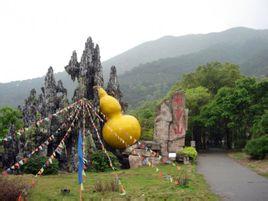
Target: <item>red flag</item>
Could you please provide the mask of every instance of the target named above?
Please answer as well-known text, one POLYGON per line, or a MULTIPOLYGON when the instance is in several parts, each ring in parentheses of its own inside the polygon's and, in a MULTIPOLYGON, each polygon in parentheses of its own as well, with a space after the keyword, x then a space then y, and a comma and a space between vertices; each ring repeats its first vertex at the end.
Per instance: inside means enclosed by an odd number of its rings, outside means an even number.
POLYGON ((2 174, 4 176, 8 176, 8 175, 7 171, 3 171, 2 174))
POLYGON ((23 201, 22 194, 21 192, 18 197, 17 201, 23 201))

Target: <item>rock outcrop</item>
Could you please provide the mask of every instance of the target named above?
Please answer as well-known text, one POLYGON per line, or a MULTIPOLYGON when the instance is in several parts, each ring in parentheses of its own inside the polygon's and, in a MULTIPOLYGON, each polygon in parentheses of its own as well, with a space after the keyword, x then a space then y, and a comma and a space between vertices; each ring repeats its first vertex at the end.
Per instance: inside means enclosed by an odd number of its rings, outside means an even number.
POLYGON ((152 141, 140 141, 140 143, 127 148, 125 152, 127 152, 129 156, 129 164, 130 168, 135 168, 148 165, 148 163, 155 166, 156 165, 157 165, 161 162, 161 158, 158 156, 160 156, 161 146, 159 143, 152 141), (152 153, 153 150, 153 155, 152 153))
POLYGON ((166 99, 161 103, 157 109, 157 114, 155 119, 154 132, 154 141, 155 141, 161 144, 161 154, 164 159, 168 159, 170 153, 175 153, 182 148, 185 144, 185 136, 187 128, 188 111, 185 107, 185 96, 183 92, 178 91, 174 93, 170 99, 166 99))
POLYGON ((158 106, 155 120, 153 141, 147 141, 141 142, 139 146, 135 145, 128 148, 127 151, 130 153, 129 158, 129 163, 131 168, 135 168, 141 166, 147 165, 149 163, 154 165, 160 163, 160 158, 158 157, 160 154, 162 162, 166 162, 169 160, 175 160, 176 155, 171 157, 169 153, 175 153, 179 150, 182 149, 185 144, 185 136, 187 128, 188 111, 185 107, 185 97, 183 92, 178 91, 173 94, 171 98, 163 100, 161 104, 158 106))
POLYGON ((62 108, 68 104, 67 94, 67 90, 63 87, 63 84, 61 80, 59 80, 57 84, 54 76, 53 68, 51 67, 49 67, 48 71, 45 77, 44 97, 45 103, 45 112, 46 110, 45 116, 47 116, 55 113, 58 109, 62 108))
POLYGON ((38 111, 37 110, 37 105, 38 103, 36 95, 36 90, 34 89, 32 89, 28 98, 26 100, 25 98, 24 104, 22 108, 20 107, 22 109, 23 119, 24 123, 26 127, 29 127, 31 124, 32 123, 36 121, 36 115, 38 111))
POLYGON ((57 92, 56 83, 52 67, 49 67, 48 71, 45 77, 45 85, 44 89, 46 110, 47 114, 52 114, 56 112, 57 108, 57 102, 56 98, 57 92))
POLYGON ((40 118, 44 118, 56 112, 57 110, 62 108, 68 105, 67 92, 67 90, 65 89, 61 80, 59 80, 57 84, 54 76, 53 69, 52 67, 49 67, 48 71, 45 77, 44 87, 41 88, 41 94, 37 97, 35 89, 32 89, 28 98, 24 100, 24 105, 18 107, 21 109, 23 116, 24 123, 26 127, 29 127, 32 123, 36 122, 38 117, 40 118))
MULTIPOLYGON (((55 117, 50 115, 53 114, 58 110, 68 105, 67 94, 67 90, 63 87, 63 83, 60 79, 56 85, 56 83, 52 67, 49 67, 48 71, 45 77, 44 87, 41 88, 41 93, 38 97, 36 94, 36 90, 32 89, 28 98, 25 99, 24 104, 25 105, 17 107, 21 110, 25 128, 26 126, 31 128, 26 130, 19 136, 17 135, 15 130, 11 127, 4 141, 4 145, 3 164, 5 168, 12 164, 17 160, 25 156, 31 152, 33 148, 38 146, 45 141, 47 137, 53 133, 58 129, 62 122, 61 122, 55 117), (34 123, 41 118, 44 118, 50 116, 50 122, 41 129, 34 123)), ((55 146, 57 139, 56 139, 54 144, 53 143, 48 147, 44 147, 42 151, 41 155, 46 155, 53 150, 53 147, 55 146)))
POLYGON ((119 102, 124 112, 125 111, 126 111, 128 106, 127 103, 122 100, 123 94, 122 96, 122 92, 121 92, 118 78, 115 65, 114 67, 113 65, 111 68, 109 82, 108 82, 106 90, 108 94, 116 98, 119 102))
POLYGON ((16 160, 17 155, 19 151, 18 148, 18 141, 16 138, 15 133, 15 129, 13 125, 11 125, 9 129, 8 133, 6 136, 5 140, 3 140, 3 144, 4 152, 2 155, 2 166, 4 167, 8 167, 13 164, 16 160))
MULTIPOLYGON (((23 115, 24 127, 31 127, 21 135, 17 136, 16 132, 12 126, 5 140, 3 160, 4 168, 9 166, 20 159, 24 157, 48 138, 52 134, 54 134, 55 138, 49 145, 42 148, 42 151, 38 151, 40 155, 50 155, 55 150, 56 146, 70 124, 67 120, 70 113, 65 114, 67 115, 59 118, 53 114, 57 112, 60 109, 68 106, 67 91, 64 87, 62 82, 60 79, 57 83, 54 76, 53 68, 49 67, 48 71, 45 77, 44 85, 41 89, 41 93, 37 96, 35 88, 31 90, 30 95, 25 101, 24 105, 19 107, 23 115), (42 126, 36 124, 36 120, 47 118, 49 120, 42 126), (66 128, 60 129, 60 131, 56 130, 63 124, 67 125, 66 128)), ((73 102, 82 98, 86 98, 91 100, 97 111, 99 107, 99 101, 97 92, 94 86, 99 86, 103 87, 104 83, 100 58, 99 46, 94 44, 89 36, 85 44, 85 47, 80 62, 78 62, 77 53, 73 51, 69 64, 64 68, 71 77, 73 81, 77 81, 78 86, 73 95, 73 102)), ((61 169, 72 171, 76 169, 77 164, 76 162, 77 158, 76 151, 77 137, 76 132, 71 134, 65 143, 66 147, 65 151, 57 155, 61 169)), ((108 85, 109 93, 119 99, 124 109, 126 109, 127 104, 122 101, 122 93, 120 90, 115 66, 111 68, 111 76, 108 85)), ((86 126, 88 130, 86 137, 87 142, 90 142, 87 148, 86 157, 90 162, 89 157, 94 150, 102 149, 92 125, 88 124, 86 126)), ((100 133, 103 125, 102 125, 100 121, 96 121, 95 124, 100 133)), ((82 119, 79 119, 78 125, 81 127, 82 119)), ((115 152, 118 150, 109 150, 115 152)), ((117 155, 121 156, 121 152, 117 155)))
MULTIPOLYGON (((85 48, 81 57, 80 63, 78 62, 77 55, 76 51, 73 51, 69 64, 65 68, 66 72, 71 76, 72 80, 78 82, 78 86, 75 90, 72 100, 75 101, 84 98, 88 99, 92 101, 97 111, 99 108, 99 102, 97 90, 93 86, 99 86, 103 87, 104 83, 101 63, 100 58, 100 53, 98 44, 95 45, 90 36, 85 43, 85 48)), ((97 148, 101 148, 101 144, 98 141, 95 132, 92 132, 92 137, 95 142, 97 148)), ((101 128, 102 126, 100 122, 96 122, 96 126, 99 132, 101 132, 101 128)))
POLYGON ((81 60, 79 63, 77 60, 77 54, 74 50, 68 65, 65 68, 66 72, 72 76, 70 77, 74 80, 73 81, 77 80, 79 85, 75 91, 73 98, 74 101, 79 99, 81 98, 85 98, 93 100, 96 102, 98 98, 96 90, 94 90, 93 86, 100 86, 102 87, 104 83, 103 79, 102 68, 100 58, 99 46, 97 44, 96 47, 92 41, 91 37, 89 37, 86 42, 85 44, 85 48, 82 55, 81 60))

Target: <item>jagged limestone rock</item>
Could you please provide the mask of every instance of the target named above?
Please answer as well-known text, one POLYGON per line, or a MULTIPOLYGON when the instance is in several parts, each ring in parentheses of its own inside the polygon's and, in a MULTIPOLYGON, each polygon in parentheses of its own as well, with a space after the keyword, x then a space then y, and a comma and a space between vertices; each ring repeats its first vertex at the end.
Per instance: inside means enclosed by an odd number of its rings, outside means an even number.
MULTIPOLYGON (((23 106, 18 107, 22 112, 24 124, 25 127, 31 127, 24 131, 21 136, 16 136, 15 131, 10 130, 7 136, 4 148, 5 152, 3 161, 4 167, 12 161, 15 162, 14 155, 17 160, 22 158, 31 152, 35 148, 45 141, 50 134, 55 134, 57 129, 61 126, 62 122, 56 117, 50 115, 55 113, 57 110, 67 106, 68 104, 67 94, 67 90, 65 89, 61 80, 60 79, 56 85, 56 83, 52 67, 50 67, 45 77, 44 87, 41 88, 41 93, 37 98, 36 94, 36 90, 32 89, 28 98, 26 98, 23 106), (46 123, 42 129, 35 125, 34 123, 41 118, 45 118, 46 117, 50 117, 50 122, 46 123)), ((42 151, 38 154, 45 155, 51 153, 54 148, 59 140, 56 135, 55 143, 54 141, 49 147, 44 147, 42 151)), ((63 131, 58 133, 59 138, 65 131, 63 131)))
POLYGON ((3 167, 9 167, 14 164, 15 161, 16 163, 16 157, 19 151, 18 148, 18 142, 15 135, 15 129, 14 125, 11 125, 5 139, 3 141, 4 152, 2 155, 2 163, 3 167))
MULTIPOLYGON (((48 132, 42 135, 42 140, 52 134, 54 134, 55 138, 54 142, 47 146, 47 155, 50 155, 57 146, 60 140, 62 135, 64 135, 65 131, 58 132, 56 136, 56 132, 63 122, 57 117, 55 116, 50 116, 55 113, 56 113, 57 110, 65 107, 68 105, 67 92, 66 87, 65 89, 61 80, 59 80, 56 85, 56 81, 54 75, 53 69, 54 68, 50 67, 45 77, 44 97, 45 103, 45 116, 50 118, 50 124, 48 127, 48 132)), ((58 158, 60 159, 60 155, 58 158)), ((67 158, 69 157, 71 156, 67 156, 67 158)), ((45 151, 42 152, 46 152, 46 149, 45 151)), ((66 145, 69 146, 71 145, 66 145)))
POLYGON ((65 67, 65 71, 66 70, 68 74, 70 74, 73 81, 75 81, 75 79, 79 77, 80 70, 79 63, 77 60, 77 55, 76 51, 73 51, 71 58, 68 65, 65 67))
MULTIPOLYGON (((65 68, 66 72, 71 75, 73 81, 78 80, 78 86, 75 90, 72 100, 76 101, 82 98, 90 99, 95 107, 97 111, 99 108, 99 103, 98 94, 94 86, 99 86, 103 87, 104 82, 103 80, 102 67, 100 59, 100 55, 99 46, 93 43, 90 36, 85 43, 85 48, 83 51, 80 62, 79 63, 77 59, 77 55, 75 51, 73 51, 69 64, 65 68)), ((101 146, 98 142, 97 137, 95 132, 91 132, 93 139, 96 143, 97 148, 101 148, 101 146)), ((97 121, 96 126, 100 134, 101 132, 101 127, 102 127, 101 123, 97 121)), ((93 130, 92 128, 89 129, 93 130)))
POLYGON ((57 107, 59 108, 63 108, 68 106, 67 90, 66 87, 65 89, 61 80, 59 80, 57 84, 57 107))
MULTIPOLYGON (((23 113, 24 122, 26 127, 32 126, 33 128, 28 131, 17 138, 9 137, 9 140, 5 149, 6 157, 12 161, 8 163, 15 162, 15 158, 21 158, 25 156, 47 139, 48 135, 55 134, 55 139, 49 146, 45 147, 37 154, 46 155, 50 155, 57 145, 62 136, 66 133, 66 129, 71 125, 65 121, 70 115, 70 113, 66 113, 65 117, 58 118, 53 115, 57 110, 68 106, 67 91, 63 86, 61 81, 56 82, 52 67, 49 67, 48 71, 45 77, 44 87, 41 88, 41 93, 37 97, 35 89, 32 90, 29 97, 25 100, 25 104, 20 108, 23 113), (50 119, 42 128, 34 124, 38 119, 48 117, 50 119), (56 133, 56 130, 65 122, 68 126, 64 129, 56 133), (11 147, 10 150, 6 147, 11 147)), ((85 47, 79 63, 76 55, 78 54, 74 51, 68 64, 65 68, 67 72, 71 77, 73 81, 77 80, 78 86, 74 93, 73 100, 74 101, 84 98, 90 99, 93 103, 96 110, 98 110, 99 104, 98 94, 94 87, 95 86, 99 86, 103 87, 104 84, 100 56, 99 46, 94 44, 89 36, 85 44, 85 47)), ((72 171, 76 169, 76 163, 77 155, 75 157, 77 141, 77 130, 74 130, 66 142, 66 149, 61 154, 57 154, 57 159, 59 160, 61 169, 72 171)), ((87 129, 89 132, 85 138, 89 140, 84 144, 88 144, 86 154, 86 158, 89 159, 91 153, 97 149, 101 149, 101 145, 98 141, 95 131, 91 125, 87 125, 87 129)), ((112 67, 111 76, 108 87, 111 93, 120 100, 123 108, 126 109, 126 104, 121 101, 122 95, 120 90, 115 67, 112 67)), ((93 119, 100 134, 102 125, 100 121, 93 119)), ((81 127, 82 119, 79 118, 78 127, 81 127)), ((118 150, 110 150, 115 152, 118 150)))
POLYGON ((103 86, 103 79, 102 68, 100 58, 99 46, 97 44, 96 47, 92 41, 91 37, 89 37, 86 42, 85 44, 85 48, 82 55, 80 63, 77 60, 77 55, 75 51, 74 50, 68 65, 65 68, 66 72, 71 75, 72 80, 77 80, 79 85, 77 89, 75 91, 73 98, 74 101, 83 98, 91 99, 92 100, 97 101, 98 97, 96 91, 92 88, 95 86, 103 86))
POLYGON ((44 87, 41 88, 41 93, 38 98, 38 111, 41 115, 43 118, 52 114, 53 114, 59 109, 66 107, 68 104, 67 94, 67 90, 63 85, 62 81, 60 80, 59 80, 56 85, 56 81, 54 75, 53 68, 49 67, 48 71, 45 77, 45 80, 44 87))
POLYGON ((46 109, 45 94, 44 87, 41 87, 41 94, 39 94, 38 99, 38 110, 41 116, 41 117, 45 117, 46 115, 46 109))
POLYGON ((56 98, 57 92, 57 88, 55 79, 52 67, 49 67, 48 71, 45 77, 45 85, 44 90, 46 107, 46 111, 47 115, 55 113, 57 109, 57 102, 56 98))
POLYGON ((38 102, 37 99, 36 94, 36 90, 34 89, 32 89, 28 98, 26 100, 25 98, 24 104, 22 108, 23 120, 26 127, 29 127, 31 124, 32 123, 36 121, 37 107, 38 102))
POLYGON ((127 109, 128 104, 123 101, 122 98, 123 97, 122 92, 121 92, 118 78, 116 68, 117 67, 113 66, 111 68, 109 82, 108 82, 106 90, 108 94, 114 97, 118 100, 119 100, 121 106, 123 110, 124 111, 128 110, 127 109))

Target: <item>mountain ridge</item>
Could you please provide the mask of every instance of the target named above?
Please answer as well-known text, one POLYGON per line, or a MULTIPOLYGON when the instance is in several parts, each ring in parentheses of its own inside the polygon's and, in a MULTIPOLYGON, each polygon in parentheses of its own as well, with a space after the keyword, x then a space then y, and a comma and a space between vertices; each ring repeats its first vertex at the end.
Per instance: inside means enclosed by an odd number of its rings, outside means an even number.
POLYGON ((159 59, 159 58, 174 57, 199 51, 208 47, 215 44, 225 42, 230 43, 236 43, 236 41, 247 40, 250 38, 258 36, 259 37, 268 37, 268 30, 266 29, 260 30, 243 27, 234 27, 221 32, 215 32, 204 34, 190 34, 179 36, 164 36, 158 39, 146 42, 132 48, 114 57, 103 62, 104 71, 106 75, 107 71, 111 65, 117 66, 119 74, 121 74, 130 69, 143 63, 153 61, 159 59), (149 57, 146 54, 150 53, 149 57), (142 54, 144 57, 140 58, 142 54))
MULTIPOLYGON (((139 80, 144 76, 139 73, 144 72, 148 77, 140 81, 143 85, 142 87, 148 87, 143 84, 145 83, 149 86, 153 86, 149 92, 151 94, 143 96, 147 99, 158 97, 164 93, 170 85, 170 83, 176 81, 182 73, 185 73, 195 69, 199 65, 215 60, 232 62, 241 65, 242 72, 249 75, 263 76, 267 74, 268 60, 266 55, 268 55, 268 29, 258 30, 241 27, 228 29, 222 32, 216 32, 205 34, 190 34, 182 36, 164 36, 156 40, 146 42, 128 50, 113 58, 119 58, 118 63, 128 59, 130 57, 135 60, 134 63, 140 63, 134 67, 129 66, 122 72, 120 66, 115 63, 109 64, 108 60, 102 63, 104 72, 104 76, 107 79, 111 65, 115 65, 120 75, 121 86, 127 101, 131 102, 138 103, 137 99, 131 99, 131 93, 135 94, 136 98, 143 95, 140 90, 136 90, 140 85, 139 80), (162 87, 158 95, 154 96, 152 90, 156 90, 156 85, 148 80, 154 81, 158 81, 162 87), (156 55, 147 49, 159 49, 156 55), (178 42, 171 42, 174 38, 182 45, 178 45, 178 42), (168 85, 164 86, 168 79, 168 85), (145 52, 147 54, 146 58, 144 58, 145 52), (136 59, 134 58, 143 58, 142 60, 136 59), (125 54, 125 58, 120 58, 125 54), (157 42, 155 46, 153 42, 157 42), (130 75, 131 79, 127 79, 130 75), (178 54, 180 56, 173 56, 178 54), (130 52, 130 55, 126 55, 130 52)), ((40 89, 44 82, 44 77, 40 77, 21 81, 14 81, 7 83, 0 83, 0 106, 7 105, 16 106, 23 103, 23 101, 28 95, 31 88, 36 88, 37 92, 40 92, 40 89)), ((64 85, 68 90, 68 97, 71 98, 75 85, 65 71, 55 74, 56 80, 62 79, 64 85)))

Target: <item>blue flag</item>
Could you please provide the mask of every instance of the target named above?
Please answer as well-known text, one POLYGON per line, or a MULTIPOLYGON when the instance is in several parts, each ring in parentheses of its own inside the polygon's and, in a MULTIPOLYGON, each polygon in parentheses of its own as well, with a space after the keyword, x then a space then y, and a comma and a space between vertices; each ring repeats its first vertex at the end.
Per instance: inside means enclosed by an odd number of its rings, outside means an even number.
POLYGON ((83 160, 83 141, 82 134, 81 130, 79 130, 78 143, 78 182, 81 186, 83 183, 83 165, 84 167, 83 160))

